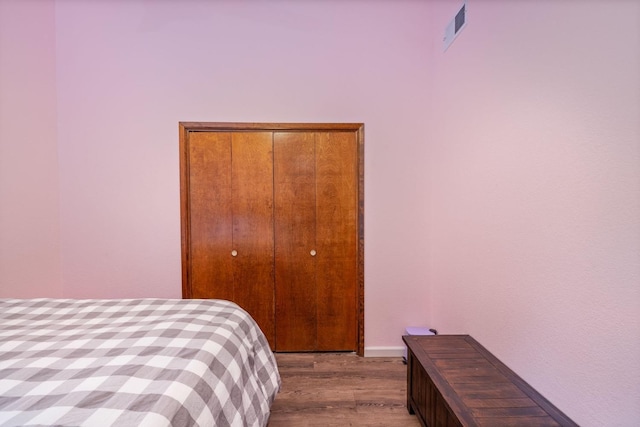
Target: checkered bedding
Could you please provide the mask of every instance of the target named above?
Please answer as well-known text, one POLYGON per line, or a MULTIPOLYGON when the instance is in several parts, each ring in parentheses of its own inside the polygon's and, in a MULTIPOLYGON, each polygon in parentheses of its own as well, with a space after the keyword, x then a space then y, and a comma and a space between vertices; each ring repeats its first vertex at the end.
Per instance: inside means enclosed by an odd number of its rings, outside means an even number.
POLYGON ((270 407, 280 386, 280 379, 274 357, 264 336, 250 316, 233 303, 219 300, 176 300, 142 299, 120 300, 0 299, 0 426, 240 426, 266 426, 270 407))

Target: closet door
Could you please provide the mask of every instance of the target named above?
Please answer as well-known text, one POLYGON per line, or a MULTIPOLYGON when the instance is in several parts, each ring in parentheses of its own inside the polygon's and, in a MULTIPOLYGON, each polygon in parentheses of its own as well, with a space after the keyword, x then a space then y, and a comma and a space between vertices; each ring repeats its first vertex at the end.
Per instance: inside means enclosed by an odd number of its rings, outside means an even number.
POLYGON ((192 132, 189 139, 189 254, 190 298, 213 298, 233 301, 250 313, 265 334, 271 345, 275 347, 273 255, 274 251, 273 222, 273 174, 272 141, 270 132, 192 132))
POLYGON ((214 123, 182 122, 180 126, 180 160, 183 288, 183 298, 216 298, 234 301, 253 316, 275 351, 356 351, 362 356, 364 352, 364 159, 363 124, 214 123))
POLYGON ((275 246, 276 262, 276 350, 281 351, 353 351, 357 349, 357 209, 357 146, 354 132, 276 132, 274 136, 275 246))
POLYGON ((314 134, 301 132, 276 132, 274 136, 274 191, 275 213, 275 275, 276 297, 276 350, 281 351, 311 351, 317 348, 317 300, 315 252, 316 254, 315 145, 314 134))
POLYGON ((190 136, 188 147, 189 183, 188 201, 189 205, 189 284, 192 298, 214 298, 231 300, 235 298, 231 251, 232 247, 231 158, 231 133, 193 132, 190 136))
POLYGON ((358 281, 357 268, 357 183, 357 145, 354 132, 321 132, 316 134, 316 243, 317 339, 316 350, 323 351, 348 350, 355 351, 357 347, 357 285, 358 281))
POLYGON ((268 132, 236 132, 232 134, 231 167, 232 174, 231 185, 232 217, 232 248, 230 252, 233 261, 234 301, 246 310, 257 322, 272 347, 276 346, 274 307, 274 239, 273 216, 273 161, 272 134, 268 132))

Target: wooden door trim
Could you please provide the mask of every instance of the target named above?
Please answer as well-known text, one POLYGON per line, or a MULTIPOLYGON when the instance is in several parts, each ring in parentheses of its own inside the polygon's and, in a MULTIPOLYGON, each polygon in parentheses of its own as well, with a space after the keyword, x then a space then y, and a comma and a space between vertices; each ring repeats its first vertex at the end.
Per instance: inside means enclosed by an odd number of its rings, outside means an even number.
POLYGON ((190 167, 189 163, 188 142, 188 138, 189 128, 184 126, 180 122, 179 127, 179 147, 180 169, 180 211, 181 233, 181 255, 182 277, 182 298, 192 298, 189 274, 189 250, 190 244, 189 240, 190 232, 190 223, 188 219, 189 207, 189 171, 190 167))
POLYGON ((364 357, 364 213, 364 123, 248 123, 226 122, 179 122, 180 179, 181 229, 182 285, 183 298, 191 298, 191 291, 188 268, 189 260, 189 223, 188 219, 189 205, 188 195, 189 187, 188 136, 190 132, 259 131, 299 131, 303 132, 318 131, 330 131, 334 132, 343 131, 356 133, 357 147, 358 192, 357 197, 358 210, 357 219, 357 275, 358 279, 357 290, 357 321, 358 331, 357 354, 364 357))
POLYGON ((361 133, 363 132, 364 124, 360 123, 247 123, 225 122, 179 122, 180 129, 183 129, 188 132, 193 131, 198 131, 202 132, 215 131, 300 131, 304 132, 321 131, 355 131, 361 133))

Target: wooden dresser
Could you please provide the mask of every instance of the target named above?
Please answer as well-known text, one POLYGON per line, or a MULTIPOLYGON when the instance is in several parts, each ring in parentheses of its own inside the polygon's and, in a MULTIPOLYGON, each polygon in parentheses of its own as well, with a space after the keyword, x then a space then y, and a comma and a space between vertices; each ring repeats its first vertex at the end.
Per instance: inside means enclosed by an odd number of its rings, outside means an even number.
POLYGON ((423 425, 428 427, 451 426, 485 426, 489 427, 506 426, 522 427, 529 426, 577 426, 577 425, 469 335, 437 335, 433 336, 404 336, 403 340, 408 345, 407 370, 407 407, 410 413, 415 413, 423 425))

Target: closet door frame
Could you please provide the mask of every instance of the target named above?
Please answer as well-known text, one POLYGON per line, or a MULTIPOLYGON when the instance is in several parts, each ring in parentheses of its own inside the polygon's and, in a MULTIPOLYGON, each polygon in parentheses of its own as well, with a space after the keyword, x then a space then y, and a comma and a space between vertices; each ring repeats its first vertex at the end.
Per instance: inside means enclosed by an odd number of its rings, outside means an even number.
POLYGON ((356 287, 357 299, 357 354, 364 357, 364 123, 246 123, 224 122, 179 122, 180 178, 181 236, 182 276, 182 292, 183 298, 191 298, 192 294, 189 273, 189 250, 190 246, 189 213, 189 133, 194 132, 222 132, 261 131, 340 132, 355 132, 357 144, 357 232, 357 283, 356 287))

